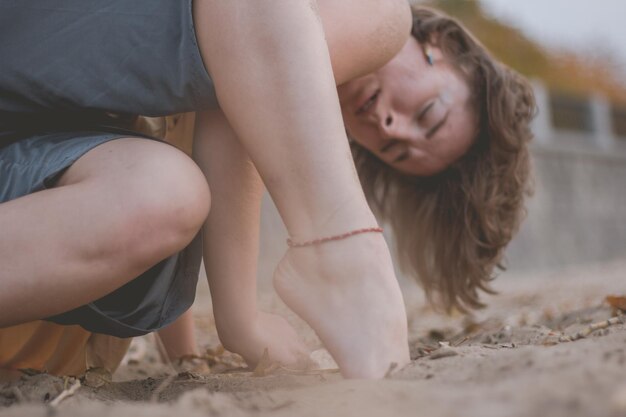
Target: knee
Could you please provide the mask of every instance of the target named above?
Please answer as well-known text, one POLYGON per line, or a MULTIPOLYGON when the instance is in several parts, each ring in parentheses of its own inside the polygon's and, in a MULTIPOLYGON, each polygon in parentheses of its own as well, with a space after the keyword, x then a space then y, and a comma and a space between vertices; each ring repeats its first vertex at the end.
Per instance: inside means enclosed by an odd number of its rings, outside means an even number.
POLYGON ((183 249, 199 231, 208 214, 210 206, 210 192, 205 177, 192 160, 182 153, 172 148, 137 163, 127 175, 129 179, 125 192, 125 205, 126 212, 120 225, 122 240, 121 246, 125 252, 140 262, 150 263, 166 257, 183 249))
POLYGON ((210 208, 210 191, 205 176, 191 158, 181 153, 182 159, 174 158, 158 165, 164 170, 159 174, 155 174, 147 181, 155 186, 154 190, 148 193, 146 201, 154 217, 149 219, 151 223, 162 225, 164 231, 176 236, 184 243, 191 240, 197 233, 207 218, 210 208))

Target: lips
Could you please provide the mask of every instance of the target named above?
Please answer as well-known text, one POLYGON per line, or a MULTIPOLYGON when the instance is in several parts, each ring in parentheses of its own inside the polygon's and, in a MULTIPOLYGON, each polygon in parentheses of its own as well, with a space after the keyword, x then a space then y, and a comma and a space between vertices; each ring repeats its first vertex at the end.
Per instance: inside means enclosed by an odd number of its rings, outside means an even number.
POLYGON ((408 158, 410 154, 408 150, 405 150, 403 153, 394 159, 394 163, 398 163, 408 159, 408 158))
POLYGON ((392 149, 395 145, 399 144, 399 141, 397 140, 392 139, 380 149, 381 154, 382 153, 385 153, 392 149))
POLYGON ((392 139, 387 143, 380 149, 380 153, 388 155, 392 157, 393 154, 397 154, 399 151, 399 155, 395 156, 392 160, 393 163, 401 162, 407 159, 410 155, 409 149, 400 145, 402 145, 401 141, 392 139), (400 150, 397 146, 401 146, 400 150))

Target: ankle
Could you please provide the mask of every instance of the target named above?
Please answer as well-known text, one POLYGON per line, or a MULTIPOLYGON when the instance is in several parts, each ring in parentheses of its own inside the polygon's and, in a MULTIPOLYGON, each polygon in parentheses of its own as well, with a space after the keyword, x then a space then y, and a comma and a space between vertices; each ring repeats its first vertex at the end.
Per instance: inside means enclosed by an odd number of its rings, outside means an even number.
POLYGON ((339 202, 331 209, 327 210, 327 214, 315 216, 315 218, 303 215, 298 221, 287 224, 287 228, 289 236, 288 242, 299 243, 305 243, 305 245, 298 244, 293 246, 307 246, 314 244, 323 243, 319 241, 337 240, 346 238, 352 235, 354 231, 360 231, 366 229, 379 229, 377 220, 363 199, 362 205, 357 199, 345 199, 339 202))
POLYGON ((332 286, 337 285, 341 287, 349 281, 361 280, 365 277, 375 276, 379 278, 393 273, 393 267, 386 241, 381 233, 363 233, 339 240, 329 241, 322 244, 300 247, 290 247, 279 264, 274 279, 274 285, 284 288, 292 287, 294 278, 299 277, 308 277, 307 281, 312 278, 312 282, 321 280, 332 286))
POLYGON ((346 239, 359 234, 368 233, 383 233, 383 229, 379 227, 369 227, 367 228, 355 229, 344 233, 331 236, 321 237, 316 238, 306 241, 296 241, 288 236, 287 241, 288 246, 292 248, 299 247, 314 246, 323 244, 328 242, 346 239))

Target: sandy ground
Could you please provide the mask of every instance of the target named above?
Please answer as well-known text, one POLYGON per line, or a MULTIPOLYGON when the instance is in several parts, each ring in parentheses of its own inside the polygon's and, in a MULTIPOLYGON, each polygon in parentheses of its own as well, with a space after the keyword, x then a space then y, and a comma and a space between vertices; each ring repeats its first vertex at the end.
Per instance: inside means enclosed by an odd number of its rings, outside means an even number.
MULTIPOLYGON (((49 405, 63 390, 75 384, 76 380, 45 375, 21 375, 14 381, 0 384, 0 415, 22 417, 59 415, 76 416, 264 416, 405 416, 426 415, 430 417, 464 415, 497 416, 626 416, 626 325, 617 323, 571 343, 565 340, 595 323, 611 319, 613 311, 604 300, 609 294, 626 294, 626 261, 602 265, 574 268, 551 273, 509 274, 497 279, 495 287, 501 294, 488 297, 489 307, 469 317, 440 315, 425 304, 418 289, 403 282, 410 320, 411 364, 381 381, 344 380, 333 370, 296 374, 285 370, 259 369, 256 373, 242 367, 237 357, 219 351, 212 319, 206 312, 208 307, 207 289, 200 288, 196 319, 201 330, 200 343, 212 353, 213 374, 176 373, 158 361, 152 338, 136 339, 126 363, 110 383, 96 374, 84 379, 76 393, 55 407, 49 405)), ((286 312, 266 287, 261 294, 265 308, 286 312)), ((290 316, 312 347, 318 347, 315 335, 301 322, 290 316)))

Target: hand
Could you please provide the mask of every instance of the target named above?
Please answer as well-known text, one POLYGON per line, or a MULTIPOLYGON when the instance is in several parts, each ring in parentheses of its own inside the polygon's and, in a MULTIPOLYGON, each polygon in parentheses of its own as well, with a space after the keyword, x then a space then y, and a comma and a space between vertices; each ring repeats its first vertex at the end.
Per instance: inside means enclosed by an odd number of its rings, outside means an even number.
POLYGON ((286 319, 278 315, 258 311, 257 317, 248 329, 246 334, 229 344, 228 349, 242 356, 250 367, 255 367, 267 348, 270 360, 290 369, 310 369, 313 363, 310 358, 310 351, 299 338, 296 332, 286 319))

